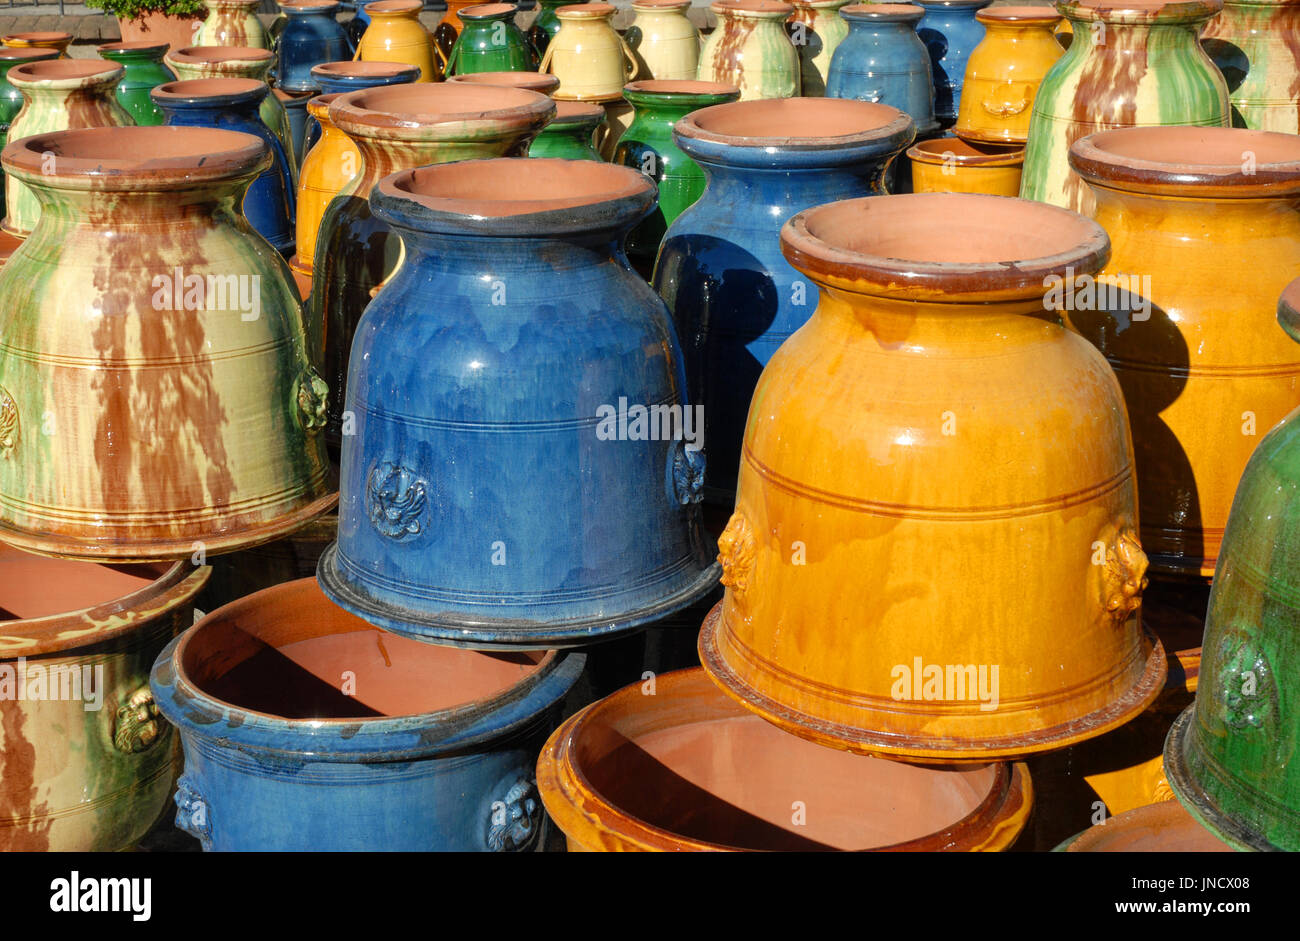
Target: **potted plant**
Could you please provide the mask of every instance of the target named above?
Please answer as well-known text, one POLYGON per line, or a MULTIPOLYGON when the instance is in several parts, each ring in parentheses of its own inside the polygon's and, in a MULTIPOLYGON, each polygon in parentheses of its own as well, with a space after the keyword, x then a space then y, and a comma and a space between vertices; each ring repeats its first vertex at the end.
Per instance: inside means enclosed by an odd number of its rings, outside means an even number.
POLYGON ((206 10, 201 0, 87 0, 86 6, 117 16, 123 42, 144 40, 168 42, 174 50, 192 45, 194 33, 206 15, 206 10))

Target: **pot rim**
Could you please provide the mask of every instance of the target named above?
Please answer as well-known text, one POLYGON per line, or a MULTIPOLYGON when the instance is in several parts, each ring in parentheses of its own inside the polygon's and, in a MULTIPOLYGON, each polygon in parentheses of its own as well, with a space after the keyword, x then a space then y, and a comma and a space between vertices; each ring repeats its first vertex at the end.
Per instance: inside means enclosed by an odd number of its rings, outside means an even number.
POLYGON ((841 8, 840 13, 847 21, 858 20, 885 22, 911 22, 918 21, 926 15, 926 9, 915 3, 890 3, 856 2, 841 8))
POLYGON ((252 47, 216 46, 192 46, 170 50, 165 57, 166 61, 175 61, 185 65, 224 65, 230 63, 247 63, 268 64, 274 62, 276 56, 270 50, 252 47))
POLYGON ((448 77, 445 82, 454 83, 487 85, 497 87, 521 88, 547 95, 559 87, 560 82, 557 77, 548 73, 517 71, 484 71, 486 72, 468 73, 448 77))
POLYGON ((1219 127, 1155 126, 1112 129, 1093 134, 1074 142, 1069 151, 1069 165, 1092 186, 1141 193, 1190 198, 1285 198, 1300 192, 1300 136, 1266 131, 1219 127), (1167 141, 1186 152, 1191 159, 1174 161, 1117 152, 1114 148, 1126 145, 1136 150, 1145 139, 1160 143, 1167 141), (1276 145, 1293 150, 1295 159, 1253 164, 1249 172, 1243 168, 1254 144, 1276 145), (1234 155, 1232 161, 1197 162, 1198 144, 1206 147, 1217 144, 1234 155))
POLYGON ((488 697, 426 713, 397 716, 309 719, 289 719, 242 707, 217 698, 192 683, 182 664, 188 645, 204 629, 238 616, 271 595, 305 591, 318 595, 317 604, 331 604, 310 576, 263 589, 221 606, 173 639, 162 651, 152 667, 150 684, 160 711, 185 734, 218 740, 221 746, 281 756, 307 756, 335 763, 360 763, 378 760, 406 760, 462 751, 490 740, 506 737, 534 721, 542 711, 558 702, 575 683, 585 666, 585 653, 547 649, 534 670, 518 682, 488 697), (283 740, 286 733, 301 742, 301 747, 287 747, 283 740), (329 741, 326 749, 317 748, 316 742, 329 741))
MULTIPOLYGON (((161 617, 192 601, 207 582, 212 572, 211 566, 193 566, 187 559, 167 564, 163 571, 136 590, 107 601, 76 610, 34 618, 0 621, 0 662, 14 658, 72 651, 103 643, 137 631, 148 622, 161 617)), ((103 563, 117 568, 119 563, 103 563)), ((46 557, 47 561, 60 561, 46 557)))
POLYGON ((340 7, 338 0, 278 0, 278 6, 287 16, 332 13, 336 12, 340 7))
POLYGON ((556 8, 555 13, 558 19, 601 19, 612 16, 618 10, 612 3, 598 2, 582 2, 584 3, 571 4, 556 8))
POLYGON ((312 66, 310 73, 318 77, 324 76, 334 81, 361 81, 377 78, 394 78, 407 73, 413 78, 420 74, 419 66, 397 62, 366 60, 347 60, 323 63, 312 66))
POLYGON ((713 0, 709 7, 710 11, 719 16, 728 16, 740 18, 783 20, 796 11, 794 6, 781 0, 713 0))
POLYGON ((70 44, 74 37, 71 33, 63 31, 25 31, 27 32, 8 33, 0 37, 0 42, 7 44, 11 42, 17 42, 27 44, 42 43, 66 43, 70 44))
POLYGON ((556 102, 556 116, 543 129, 543 133, 553 128, 573 129, 589 125, 593 127, 603 121, 605 116, 605 111, 600 105, 585 101, 573 100, 562 100, 556 102))
POLYGON ((102 44, 96 48, 97 53, 102 56, 107 52, 125 53, 166 52, 170 47, 169 41, 143 40, 124 41, 102 44))
POLYGON ((126 72, 123 67, 102 59, 83 59, 53 58, 30 61, 11 68, 7 74, 8 80, 17 87, 32 89, 71 90, 104 86, 115 86, 126 72))
POLYGON ((37 47, 0 47, 0 64, 7 62, 12 63, 11 68, 22 63, 41 61, 47 61, 60 58, 59 50, 37 47))
POLYGON ((990 143, 983 145, 989 148, 989 152, 980 152, 980 142, 954 137, 933 138, 913 144, 906 152, 909 160, 932 165, 942 165, 947 161, 947 155, 951 152, 953 162, 959 166, 970 168, 997 168, 1018 166, 1024 163, 1025 146, 1017 144, 1002 146, 990 143), (967 154, 953 151, 954 142, 959 147, 965 147, 976 152, 967 154), (940 144, 949 148, 942 151, 937 150, 940 144))
POLYGON ((260 4, 261 0, 203 0, 204 4, 216 9, 224 7, 233 8, 250 7, 254 7, 260 4))
POLYGON ((982 8, 989 5, 993 0, 914 0, 917 4, 922 6, 928 10, 932 8, 939 9, 951 8, 958 9, 982 8))
MULTIPOLYGON (((337 96, 344 93, 334 92, 329 93, 317 94, 308 100, 307 105, 308 112, 318 120, 324 120, 328 121, 328 106, 337 96)), ((332 128, 332 121, 330 125, 332 128)))
MULTIPOLYGON (((621 850, 755 851, 751 848, 694 839, 658 826, 619 809, 592 784, 577 759, 578 741, 587 727, 600 721, 603 715, 631 700, 650 712, 662 702, 671 702, 676 689, 709 682, 704 669, 695 667, 660 674, 656 679, 657 696, 653 701, 643 695, 638 681, 588 706, 566 720, 552 734, 543 747, 537 765, 537 786, 548 812, 568 837, 586 845, 598 845, 611 834, 621 850)), ((868 848, 878 852, 966 849, 979 828, 989 835, 980 848, 1006 849, 1024 828, 1033 799, 1032 785, 1026 765, 992 761, 984 763, 995 767, 994 779, 987 795, 970 813, 937 832, 895 844, 868 848)), ((735 713, 742 716, 746 711, 718 690, 719 718, 735 713)), ((952 773, 929 767, 935 774, 952 773)))
POLYGON ((444 83, 412 83, 374 87, 348 92, 330 104, 330 116, 335 125, 353 137, 425 141, 474 139, 478 140, 506 138, 540 130, 555 114, 555 104, 551 97, 523 89, 468 83, 444 83), (418 103, 418 109, 406 106, 401 110, 389 110, 403 100, 418 103))
MULTIPOLYGON (((984 194, 916 193, 865 197, 831 203, 797 213, 781 228, 782 254, 793 266, 818 282, 853 293, 882 295, 899 300, 921 300, 955 304, 1039 299, 1048 292, 1047 278, 1098 272, 1110 257, 1108 233, 1096 222, 1064 208, 1029 200, 984 194), (958 218, 983 220, 996 210, 1049 220, 1072 231, 1073 240, 1056 251, 1032 258, 992 258, 966 262, 940 262, 872 254, 831 244, 814 233, 815 228, 851 219, 861 229, 873 229, 880 223, 869 216, 902 211, 907 208, 905 225, 942 225, 944 220, 958 218)), ((989 236, 1006 231, 1005 227, 989 225, 989 236)))
MULTIPOLYGON (((1108 832, 1125 831, 1131 828, 1147 829, 1166 817, 1171 806, 1186 814, 1186 810, 1179 801, 1166 800, 1130 809, 1107 820, 1103 824, 1092 826, 1069 838, 1053 851, 1078 852, 1106 851, 1106 847, 1096 845, 1106 839, 1108 832)), ((1207 830, 1194 815, 1187 814, 1193 825, 1198 825, 1207 830)))
POLYGON ((150 90, 150 97, 157 104, 164 106, 208 106, 212 107, 260 103, 271 92, 269 87, 264 81, 248 78, 204 78, 200 79, 184 79, 159 85, 150 90))
POLYGON ((1052 26, 1063 18, 1053 5, 1023 5, 996 7, 981 9, 976 14, 977 21, 987 24, 1026 26, 1052 26))
POLYGON ((727 99, 736 100, 741 93, 740 87, 728 83, 690 79, 675 80, 649 79, 630 82, 624 86, 623 94, 630 101, 655 102, 688 104, 694 99, 720 99, 715 103, 728 103, 727 99))
MULTIPOLYGON (((365 3, 363 9, 369 16, 381 15, 398 16, 422 12, 424 5, 423 0, 375 0, 375 2, 365 3)), ((255 3, 261 0, 254 0, 255 3)))
POLYGON ((1113 24, 1134 25, 1188 23, 1207 20, 1222 10, 1224 0, 1124 0, 1118 4, 1113 0, 1061 0, 1056 7, 1064 18, 1077 22, 1099 21, 1113 24))
POLYGON ((644 10, 648 12, 663 11, 669 11, 689 8, 692 4, 692 0, 632 0, 631 6, 633 10, 644 10))
POLYGON ((459 11, 457 15, 462 19, 489 21, 512 19, 519 9, 513 4, 488 2, 475 4, 459 11))

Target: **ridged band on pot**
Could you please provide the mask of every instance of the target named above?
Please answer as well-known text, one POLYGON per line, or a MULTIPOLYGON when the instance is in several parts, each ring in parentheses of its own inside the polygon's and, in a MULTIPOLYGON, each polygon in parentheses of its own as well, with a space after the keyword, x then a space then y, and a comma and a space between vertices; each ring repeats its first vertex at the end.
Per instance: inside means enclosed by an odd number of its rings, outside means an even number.
POLYGON ((129 849, 145 834, 166 806, 176 771, 176 743, 169 725, 159 719, 148 685, 149 670, 160 649, 180 630, 192 624, 193 601, 211 571, 188 562, 112 567, 42 558, 0 546, 0 706, 0 851, 113 851, 129 849))
POLYGON ((0 538, 31 551, 81 558, 146 560, 220 553, 275 538, 332 506, 321 430, 326 389, 306 357, 298 302, 285 263, 267 242, 252 232, 236 208, 249 182, 270 164, 266 144, 249 135, 208 128, 86 128, 25 138, 4 148, 4 169, 36 190, 44 206, 37 227, 0 272, 0 289, 7 297, 0 343, 0 457, 0 538))
POLYGON ((787 33, 785 22, 794 11, 794 6, 781 0, 716 0, 708 7, 717 19, 717 26, 705 39, 701 50, 697 76, 700 80, 722 82, 740 87, 742 100, 798 97, 801 92, 801 65, 799 53, 787 33))
POLYGON ((1004 6, 981 9, 975 19, 986 27, 985 36, 971 54, 967 63, 955 132, 965 140, 997 143, 1022 144, 1027 141, 1033 101, 1046 74, 1065 52, 1052 30, 1062 19, 1053 6, 1004 6))
POLYGON ((330 604, 310 578, 259 591, 214 611, 162 650, 150 681, 160 712, 179 729, 185 752, 185 769, 176 789, 177 826, 200 839, 205 850, 533 851, 543 843, 546 820, 533 782, 535 754, 558 718, 559 703, 581 673, 586 656, 578 653, 493 654, 437 647, 388 635, 330 604))
POLYGON ((1300 109, 1296 105, 1296 91, 1300 84, 1300 51, 1296 39, 1300 32, 1300 0, 1225 0, 1222 12, 1208 21, 1201 34, 1201 45, 1223 74, 1229 88, 1233 126, 1285 133, 1300 133, 1300 109))
POLYGON ((1013 197, 1018 194, 1024 155, 1024 148, 982 144, 953 137, 942 137, 919 142, 908 149, 907 156, 910 160, 913 192, 947 192, 974 193, 1013 197))
POLYGON ((1100 274, 1093 302, 1081 296, 1063 312, 1068 324, 1102 350, 1121 381, 1129 407, 1136 450, 1143 544, 1156 571, 1209 578, 1214 572, 1234 493, 1260 435, 1300 405, 1300 350, 1276 323, 1277 296, 1300 274, 1300 217, 1294 209, 1300 193, 1300 139, 1296 135, 1223 128, 1155 127, 1106 131, 1078 141, 1071 149, 1071 166, 1094 192, 1095 218, 1111 233, 1113 260, 1100 274))
POLYGON ((916 194, 848 200, 799 213, 781 230, 785 257, 822 289, 817 311, 768 362, 750 405, 735 512, 718 542, 727 593, 702 626, 702 664, 728 693, 785 730, 832 747, 923 762, 987 761, 1059 748, 1103 733, 1142 712, 1160 692, 1167 671, 1162 646, 1137 620, 1147 561, 1138 542, 1132 447, 1119 384, 1098 351, 1060 325, 1045 298, 1053 279, 1073 279, 1102 267, 1110 248, 1099 225, 1070 212, 1017 199, 969 194, 916 194))
POLYGON ((1007 849, 1026 825, 1034 798, 1024 765, 997 763, 962 769, 938 769, 851 755, 820 747, 784 733, 730 701, 697 668, 659 675, 625 688, 573 715, 551 735, 538 760, 537 783, 549 815, 567 836, 569 851, 751 851, 755 850, 994 851, 1007 849))
POLYGON ((698 505, 704 468, 697 425, 685 393, 678 342, 661 300, 621 261, 620 239, 654 204, 654 185, 637 171, 582 160, 472 160, 399 172, 380 181, 371 194, 372 209, 401 234, 407 258, 367 308, 353 340, 345 405, 355 432, 342 440, 340 538, 322 557, 317 576, 332 601, 390 631, 441 644, 518 649, 575 646, 633 631, 691 604, 716 586, 719 570, 708 558, 698 505), (644 423, 629 425, 638 406, 644 423))

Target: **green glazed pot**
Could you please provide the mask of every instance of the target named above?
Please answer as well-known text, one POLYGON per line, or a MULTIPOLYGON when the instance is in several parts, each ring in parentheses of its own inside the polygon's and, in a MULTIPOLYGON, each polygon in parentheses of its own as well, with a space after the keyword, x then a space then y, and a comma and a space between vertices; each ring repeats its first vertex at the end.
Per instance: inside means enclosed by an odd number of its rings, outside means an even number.
POLYGON ((538 64, 538 58, 528 38, 514 22, 516 6, 505 3, 488 3, 466 8, 459 13, 463 26, 449 56, 446 71, 448 75, 504 71, 536 71, 538 64))
POLYGON ((528 36, 538 55, 544 54, 546 47, 558 32, 560 27, 560 23, 555 11, 559 8, 579 3, 586 2, 586 0, 537 0, 537 13, 531 25, 528 36))
POLYGON ((1111 0, 1061 0, 1056 8, 1072 24, 1074 39, 1068 50, 1047 73, 1034 99, 1019 196, 1050 203, 1090 215, 1095 204, 1091 191, 1067 163, 1072 143, 1097 131, 1120 127, 1173 125, 1228 126, 1230 117, 1227 84, 1198 42, 1197 33, 1222 7, 1223 0, 1139 0, 1118 6, 1111 0))
POLYGON ((97 51, 102 58, 122 66, 126 72, 116 87, 116 99, 132 116, 136 124, 142 126, 161 126, 165 120, 162 110, 154 104, 149 92, 159 85, 176 80, 176 75, 162 62, 169 45, 165 42, 146 41, 120 42, 100 46, 97 51))
POLYGON ((626 253, 634 263, 652 264, 667 227, 703 194, 706 181, 703 171, 675 145, 672 134, 673 125, 692 111, 709 106, 738 100, 741 91, 736 86, 720 83, 693 81, 651 81, 630 82, 624 89, 624 98, 635 108, 632 123, 617 144, 611 162, 638 169, 657 183, 659 195, 657 207, 627 236, 626 253))
POLYGON ((1225 0, 1222 13, 1209 21, 1201 36, 1202 45, 1223 74, 1229 86, 1234 126, 1287 133, 1300 133, 1300 109, 1297 105, 1296 91, 1300 86, 1300 49, 1296 46, 1300 31, 1300 0, 1225 0))
POLYGON ((595 148, 593 141, 595 133, 604 121, 605 111, 601 105, 575 101, 556 101, 557 116, 542 129, 529 148, 527 156, 599 161, 603 159, 595 148))
MULTIPOLYGON (((1164 766, 1172 790, 1187 809, 1226 843, 1241 849, 1300 851, 1300 680, 1300 408, 1264 436, 1246 468, 1235 495, 1210 596, 1197 698, 1175 723, 1165 744, 1164 766)), ((1277 317, 1289 335, 1300 342, 1300 278, 1285 288, 1277 317)))

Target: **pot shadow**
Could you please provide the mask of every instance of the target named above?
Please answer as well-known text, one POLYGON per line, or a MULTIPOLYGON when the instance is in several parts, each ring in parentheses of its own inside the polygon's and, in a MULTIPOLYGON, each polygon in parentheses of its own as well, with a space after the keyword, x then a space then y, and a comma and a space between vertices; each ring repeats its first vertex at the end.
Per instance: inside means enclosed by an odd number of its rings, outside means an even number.
MULTIPOLYGON (((1201 46, 1218 68, 1227 83, 1229 94, 1234 94, 1242 85, 1250 73, 1250 62, 1245 52, 1233 43, 1222 39, 1207 38, 1201 41, 1201 46)), ((1231 107, 1232 117, 1232 126, 1238 128, 1246 128, 1246 123, 1234 103, 1231 107)))
POLYGON ((949 48, 949 43, 943 33, 930 28, 922 28, 917 30, 918 35, 930 55, 935 94, 934 108, 936 117, 954 112, 953 103, 953 90, 954 82, 941 62, 949 48))

